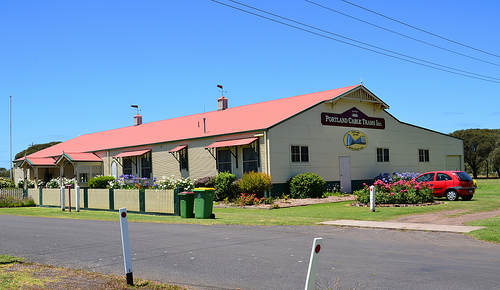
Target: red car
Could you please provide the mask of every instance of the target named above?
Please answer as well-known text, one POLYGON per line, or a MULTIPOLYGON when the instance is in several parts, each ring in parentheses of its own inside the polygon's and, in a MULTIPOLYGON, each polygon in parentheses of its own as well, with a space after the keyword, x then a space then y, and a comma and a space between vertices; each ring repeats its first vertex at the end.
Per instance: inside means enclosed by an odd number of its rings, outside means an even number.
POLYGON ((445 197, 451 201, 456 201, 460 196, 465 201, 471 200, 475 191, 473 180, 466 172, 460 171, 432 171, 434 172, 429 172, 419 175, 415 180, 418 182, 424 182, 433 187, 433 195, 436 197, 445 197))

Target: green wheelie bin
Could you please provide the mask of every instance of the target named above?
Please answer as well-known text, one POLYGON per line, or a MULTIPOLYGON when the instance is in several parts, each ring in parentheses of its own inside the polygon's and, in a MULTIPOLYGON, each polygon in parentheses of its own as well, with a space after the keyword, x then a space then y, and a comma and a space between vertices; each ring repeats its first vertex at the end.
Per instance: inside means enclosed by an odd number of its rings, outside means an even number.
POLYGON ((181 192, 180 194, 179 192, 180 208, 180 214, 181 218, 191 218, 193 217, 194 197, 194 192, 181 192))
POLYGON ((215 188, 195 188, 194 190, 195 218, 202 219, 215 218, 215 215, 213 213, 213 203, 215 188))

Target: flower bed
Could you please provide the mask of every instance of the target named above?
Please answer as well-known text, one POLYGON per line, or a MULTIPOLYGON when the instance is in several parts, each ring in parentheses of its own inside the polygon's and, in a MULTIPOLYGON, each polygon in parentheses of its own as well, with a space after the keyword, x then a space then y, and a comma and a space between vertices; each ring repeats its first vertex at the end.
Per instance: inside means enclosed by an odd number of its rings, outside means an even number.
MULTIPOLYGON (((434 197, 432 193, 432 188, 422 182, 417 182, 414 180, 409 180, 399 179, 398 181, 392 182, 387 179, 377 179, 374 183, 376 193, 375 198, 375 204, 379 205, 382 204, 416 204, 431 203, 434 201, 434 197)), ((369 186, 365 184, 364 188, 353 193, 357 196, 356 201, 363 204, 369 204, 370 200, 370 191, 369 186)))

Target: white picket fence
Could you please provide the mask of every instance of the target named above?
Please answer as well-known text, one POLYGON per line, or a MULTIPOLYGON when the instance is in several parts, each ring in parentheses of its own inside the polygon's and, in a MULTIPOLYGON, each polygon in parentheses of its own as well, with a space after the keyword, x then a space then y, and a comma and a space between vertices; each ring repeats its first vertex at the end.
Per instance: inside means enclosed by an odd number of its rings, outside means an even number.
POLYGON ((0 195, 4 195, 9 196, 16 198, 22 199, 23 197, 23 189, 21 188, 2 188, 4 189, 0 189, 0 195))

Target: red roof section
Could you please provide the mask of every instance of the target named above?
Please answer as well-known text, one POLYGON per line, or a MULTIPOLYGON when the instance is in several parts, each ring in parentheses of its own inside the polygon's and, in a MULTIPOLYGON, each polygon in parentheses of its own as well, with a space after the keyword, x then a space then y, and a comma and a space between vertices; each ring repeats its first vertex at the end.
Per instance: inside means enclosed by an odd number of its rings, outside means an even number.
POLYGON ((60 156, 64 151, 71 152, 95 152, 112 149, 116 149, 185 140, 261 130, 270 128, 322 102, 331 100, 361 86, 357 85, 337 89, 291 97, 231 108, 221 111, 214 111, 137 125, 106 131, 83 135, 77 137, 29 155, 31 157, 45 157, 60 156))

